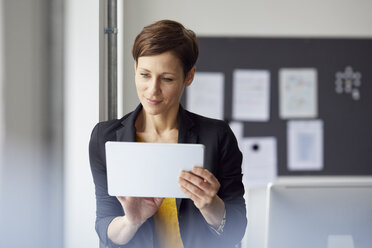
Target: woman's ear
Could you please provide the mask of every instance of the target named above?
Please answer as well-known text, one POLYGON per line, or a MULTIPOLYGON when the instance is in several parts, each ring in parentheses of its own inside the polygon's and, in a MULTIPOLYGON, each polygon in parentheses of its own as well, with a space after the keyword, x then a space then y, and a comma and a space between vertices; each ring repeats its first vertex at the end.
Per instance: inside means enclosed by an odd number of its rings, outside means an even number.
POLYGON ((134 65, 134 70, 136 73, 137 67, 137 62, 135 60, 134 65))
POLYGON ((185 85, 186 87, 191 85, 193 81, 196 69, 196 68, 194 65, 189 71, 186 76, 185 81, 185 85))

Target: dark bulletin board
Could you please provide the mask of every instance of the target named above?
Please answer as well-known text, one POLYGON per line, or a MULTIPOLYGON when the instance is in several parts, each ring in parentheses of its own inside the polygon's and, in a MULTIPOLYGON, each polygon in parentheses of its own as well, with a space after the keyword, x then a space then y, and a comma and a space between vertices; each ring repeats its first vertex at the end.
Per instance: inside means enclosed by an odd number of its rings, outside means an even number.
MULTIPOLYGON (((224 117, 226 121, 232 121, 232 77, 234 69, 265 69, 270 71, 270 122, 244 122, 244 136, 248 137, 265 136, 273 136, 277 137, 278 167, 278 174, 282 176, 293 175, 372 175, 372 39, 342 39, 266 38, 215 38, 199 37, 200 54, 197 64, 197 71, 214 72, 221 72, 225 73, 224 117), (320 171, 289 171, 287 167, 287 120, 279 119, 279 101, 278 76, 280 68, 316 68, 318 75, 318 118, 324 121, 324 169, 320 171), (336 72, 344 71, 347 66, 351 66, 353 70, 361 73, 360 100, 353 100, 350 94, 337 94, 335 89, 336 72)), ((185 105, 186 96, 182 100, 185 105)))

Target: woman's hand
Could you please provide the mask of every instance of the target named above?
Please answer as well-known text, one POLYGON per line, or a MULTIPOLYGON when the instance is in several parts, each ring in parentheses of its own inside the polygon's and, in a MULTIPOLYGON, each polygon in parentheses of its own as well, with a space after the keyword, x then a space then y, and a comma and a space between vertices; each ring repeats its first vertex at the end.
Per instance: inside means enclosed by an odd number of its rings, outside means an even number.
POLYGON ((160 206, 164 198, 156 198, 134 197, 123 197, 119 196, 117 198, 121 204, 125 213, 126 219, 127 217, 128 222, 134 225, 141 225, 149 218, 154 215, 160 206))
POLYGON ((191 172, 182 171, 179 178, 179 184, 183 192, 192 200, 197 208, 203 209, 209 206, 213 201, 216 196, 217 198, 217 193, 220 187, 218 180, 214 176, 214 175, 207 170, 200 167, 194 167, 191 172))
POLYGON ((181 173, 178 181, 181 189, 194 203, 197 208, 199 209, 206 220, 212 227, 218 228, 222 220, 224 214, 225 208, 224 202, 218 197, 217 193, 220 187, 220 183, 214 175, 206 169, 199 167, 194 167, 191 172, 183 171, 181 173))
POLYGON ((121 204, 125 214, 124 216, 119 216, 113 219, 108 227, 107 233, 110 240, 116 244, 121 245, 127 244, 133 237, 137 231, 140 226, 149 218, 155 214, 162 202, 164 198, 150 198, 128 197, 123 197, 119 196, 117 198, 121 204))

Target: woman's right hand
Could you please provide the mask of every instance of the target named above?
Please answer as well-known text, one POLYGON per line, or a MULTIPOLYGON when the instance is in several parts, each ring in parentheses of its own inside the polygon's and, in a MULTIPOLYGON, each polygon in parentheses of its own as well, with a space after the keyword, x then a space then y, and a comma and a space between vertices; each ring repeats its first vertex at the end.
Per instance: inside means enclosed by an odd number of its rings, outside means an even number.
POLYGON ((121 204, 125 213, 125 215, 129 223, 133 225, 139 226, 143 224, 147 219, 154 215, 160 206, 164 198, 157 198, 135 197, 126 197, 118 196, 117 198, 121 204))
POLYGON ((133 237, 142 224, 149 218, 154 215, 160 206, 164 198, 150 198, 128 197, 121 197, 117 197, 117 198, 121 204, 125 214, 124 216, 118 216, 112 220, 108 227, 107 233, 110 240, 116 244, 121 245, 127 244, 133 237))

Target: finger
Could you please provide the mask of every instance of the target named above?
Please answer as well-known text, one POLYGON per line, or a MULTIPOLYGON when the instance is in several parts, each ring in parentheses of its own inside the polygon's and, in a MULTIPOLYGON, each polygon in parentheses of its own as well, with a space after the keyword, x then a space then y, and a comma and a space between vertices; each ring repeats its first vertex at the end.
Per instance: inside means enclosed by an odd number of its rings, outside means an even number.
POLYGON ((154 200, 153 201, 157 202, 161 202, 165 199, 162 197, 156 197, 152 199, 154 200))
POLYGON ((179 185, 180 188, 183 192, 184 193, 190 198, 194 195, 193 194, 187 190, 186 189, 185 187, 180 184, 179 185))
POLYGON ((179 181, 180 186, 181 186, 186 189, 194 195, 198 196, 200 198, 205 198, 203 197, 207 196, 211 195, 210 191, 205 191, 200 188, 191 182, 187 180, 183 179, 185 178, 180 178, 179 181))
POLYGON ((208 182, 207 182, 202 178, 201 177, 194 174, 190 172, 182 171, 180 175, 181 178, 189 182, 198 187, 202 190, 209 190, 210 186, 208 182))
POLYGON ((180 186, 182 191, 192 200, 194 204, 197 208, 201 209, 209 205, 211 203, 207 201, 211 199, 207 199, 209 198, 205 199, 201 198, 194 194, 186 188, 182 186, 180 186))
POLYGON ((192 174, 193 173, 198 176, 204 179, 204 181, 208 182, 212 184, 219 184, 219 183, 216 177, 210 172, 206 169, 202 168, 203 167, 194 166, 192 170, 192 174))
POLYGON ((157 206, 160 206, 162 203, 164 199, 165 198, 161 198, 157 197, 158 198, 154 198, 154 201, 157 206))
POLYGON ((194 194, 186 188, 184 186, 180 185, 181 190, 189 197, 192 201, 197 203, 198 202, 202 200, 198 197, 198 196, 194 194))

